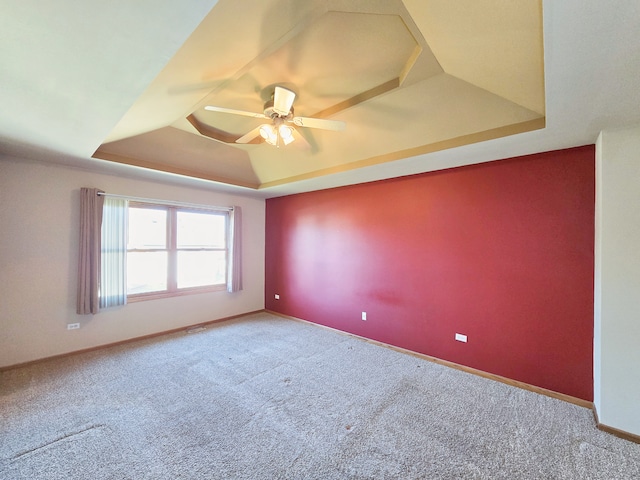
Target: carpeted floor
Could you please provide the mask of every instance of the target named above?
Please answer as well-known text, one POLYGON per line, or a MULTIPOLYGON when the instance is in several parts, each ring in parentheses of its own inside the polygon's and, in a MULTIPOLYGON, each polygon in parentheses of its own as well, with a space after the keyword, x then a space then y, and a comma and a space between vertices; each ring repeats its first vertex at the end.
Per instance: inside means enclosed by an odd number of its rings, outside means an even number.
POLYGON ((640 446, 596 430, 590 410, 455 370, 308 324, 261 313, 216 325, 195 333, 179 333, 3 372, 0 377, 0 478, 5 479, 407 479, 640 479, 640 446))

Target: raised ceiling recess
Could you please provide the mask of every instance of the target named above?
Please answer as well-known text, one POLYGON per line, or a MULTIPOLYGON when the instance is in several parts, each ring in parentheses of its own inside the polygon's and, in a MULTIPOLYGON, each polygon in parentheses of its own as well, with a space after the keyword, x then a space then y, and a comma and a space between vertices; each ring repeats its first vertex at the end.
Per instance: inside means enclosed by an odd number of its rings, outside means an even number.
POLYGON ((93 155, 98 158, 257 189, 274 186, 545 127, 541 5, 539 0, 505 3, 498 0, 315 1, 251 0, 220 0, 93 155), (225 110, 262 113, 278 85, 295 93, 295 116, 335 120, 347 124, 343 131, 295 126, 293 142, 278 149, 266 143, 259 135, 248 139, 246 135, 265 123, 264 116, 234 115, 225 110))

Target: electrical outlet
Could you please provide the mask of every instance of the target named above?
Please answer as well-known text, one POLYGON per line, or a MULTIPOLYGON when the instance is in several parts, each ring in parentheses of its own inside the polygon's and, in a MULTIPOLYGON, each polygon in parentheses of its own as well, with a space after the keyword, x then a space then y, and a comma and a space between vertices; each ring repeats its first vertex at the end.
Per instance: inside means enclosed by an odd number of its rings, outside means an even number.
POLYGON ((275 294, 274 297, 277 301, 278 300, 280 299, 280 295, 279 294, 275 294))
POLYGON ((467 335, 463 335, 463 334, 456 333, 455 336, 455 340, 466 343, 467 341, 467 335))
POLYGON ((367 320, 367 314, 366 312, 362 312, 362 320, 365 321, 367 320))
POLYGON ((81 328, 80 327, 80 323, 69 323, 71 324, 67 324, 67 330, 72 330, 81 328))

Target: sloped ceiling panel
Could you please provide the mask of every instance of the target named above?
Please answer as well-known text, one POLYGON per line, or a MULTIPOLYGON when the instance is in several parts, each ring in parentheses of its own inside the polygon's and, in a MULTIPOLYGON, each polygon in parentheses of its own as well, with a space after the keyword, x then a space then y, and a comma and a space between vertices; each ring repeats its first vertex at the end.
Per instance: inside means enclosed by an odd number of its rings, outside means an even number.
POLYGON ((248 154, 243 151, 173 127, 164 127, 156 130, 106 144, 101 149, 102 155, 106 160, 149 168, 153 168, 162 171, 250 188, 258 188, 259 181, 254 172, 248 154))

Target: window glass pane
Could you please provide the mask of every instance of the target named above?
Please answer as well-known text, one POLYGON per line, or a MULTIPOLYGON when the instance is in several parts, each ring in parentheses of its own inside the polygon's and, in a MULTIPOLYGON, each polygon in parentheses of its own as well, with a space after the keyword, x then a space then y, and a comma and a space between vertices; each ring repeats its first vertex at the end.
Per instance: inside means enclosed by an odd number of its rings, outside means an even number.
POLYGON ((130 207, 129 214, 128 249, 145 249, 166 248, 167 228, 167 210, 162 209, 142 208, 130 207))
POLYGON ((221 214, 181 211, 177 211, 177 248, 225 248, 225 236, 226 214, 221 214))
POLYGON ((128 252, 127 257, 127 294, 133 294, 162 291, 167 289, 167 269, 168 253, 164 251, 160 252, 128 252))
POLYGON ((177 284, 178 288, 185 288, 209 285, 225 284, 226 271, 225 251, 178 251, 177 279, 177 284))

